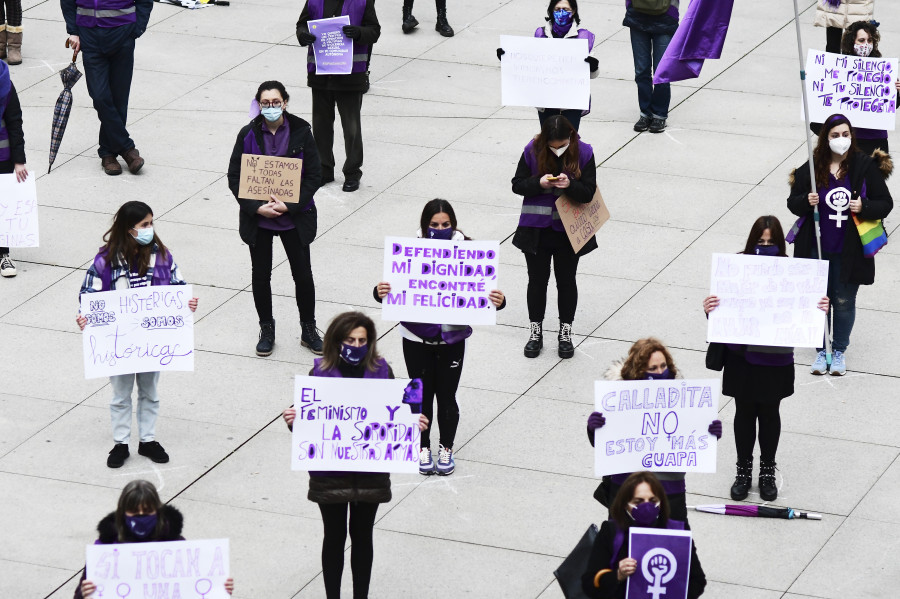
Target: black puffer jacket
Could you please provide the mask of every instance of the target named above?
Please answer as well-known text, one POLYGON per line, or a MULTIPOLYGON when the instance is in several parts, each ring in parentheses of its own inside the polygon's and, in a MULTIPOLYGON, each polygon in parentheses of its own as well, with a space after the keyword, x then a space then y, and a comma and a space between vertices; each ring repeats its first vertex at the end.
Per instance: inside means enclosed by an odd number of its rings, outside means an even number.
MULTIPOLYGON (((858 152, 853 155, 849 170, 852 197, 858 197, 864 181, 866 188, 866 196, 862 198, 862 210, 856 216, 861 220, 883 219, 891 212, 893 205, 892 197, 885 182, 892 172, 893 164, 890 155, 877 149, 871 156, 858 152)), ((811 191, 809 164, 808 160, 804 165, 791 172, 789 179, 791 190, 787 203, 788 209, 799 217, 806 217, 796 237, 794 244, 794 258, 811 258, 816 247, 813 210, 808 201, 808 195, 811 191)), ((869 285, 874 282, 875 268, 874 258, 864 257, 858 230, 852 219, 847 219, 851 226, 846 227, 843 249, 841 255, 841 282, 850 284, 869 285)))

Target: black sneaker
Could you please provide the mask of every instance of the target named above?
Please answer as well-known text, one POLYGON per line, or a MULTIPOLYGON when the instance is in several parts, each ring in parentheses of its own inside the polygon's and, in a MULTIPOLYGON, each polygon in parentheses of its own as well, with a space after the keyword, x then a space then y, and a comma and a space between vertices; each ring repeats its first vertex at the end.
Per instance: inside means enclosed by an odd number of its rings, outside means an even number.
POLYGON ((666 118, 653 117, 651 121, 649 127, 649 132, 654 133, 659 133, 663 132, 666 128, 666 118))
POLYGON ((634 125, 633 129, 637 132, 642 132, 647 131, 650 126, 651 121, 650 117, 642 115, 639 119, 634 125))
POLYGON ((117 443, 109 453, 109 456, 107 460, 107 466, 110 468, 120 468, 130 455, 130 453, 128 445, 123 443, 117 443))
POLYGON ((542 336, 542 322, 531 322, 530 327, 531 333, 528 341, 524 349, 524 356, 530 358, 536 358, 540 354, 543 345, 542 336))
POLYGON ((561 323, 558 339, 558 356, 563 359, 573 358, 575 349, 571 339, 572 329, 571 323, 561 323))
POLYGON ((156 441, 149 442, 139 442, 138 454, 149 458, 156 463, 165 463, 169 462, 169 457, 161 445, 156 441))
POLYGON ((275 340, 275 320, 266 322, 261 320, 260 325, 259 341, 256 347, 256 355, 262 357, 270 356, 273 352, 275 340))
POLYGON ((323 355, 323 342, 318 333, 316 326, 316 320, 301 322, 301 346, 309 348, 311 352, 317 355, 323 355))

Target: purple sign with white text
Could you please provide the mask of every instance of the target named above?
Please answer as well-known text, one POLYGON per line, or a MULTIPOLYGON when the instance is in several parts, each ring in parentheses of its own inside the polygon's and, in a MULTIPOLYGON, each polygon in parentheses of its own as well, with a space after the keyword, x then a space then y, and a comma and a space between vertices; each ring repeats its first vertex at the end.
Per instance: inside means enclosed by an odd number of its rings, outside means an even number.
POLYGON ((320 75, 344 75, 352 73, 353 53, 353 40, 347 37, 342 31, 343 27, 350 24, 349 16, 344 16, 310 21, 308 25, 310 33, 315 36, 316 40, 313 44, 313 53, 316 64, 316 73, 320 75))
POLYGON ((687 595, 691 558, 691 533, 687 531, 632 527, 629 531, 630 535, 629 556, 637 561, 636 572, 628 578, 626 599, 685 599, 687 595))

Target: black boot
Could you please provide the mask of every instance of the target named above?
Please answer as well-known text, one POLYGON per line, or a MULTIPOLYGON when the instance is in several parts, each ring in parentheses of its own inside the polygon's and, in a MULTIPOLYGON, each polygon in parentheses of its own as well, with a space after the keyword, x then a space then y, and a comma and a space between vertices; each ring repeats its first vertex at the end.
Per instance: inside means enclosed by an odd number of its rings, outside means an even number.
POLYGON ((316 326, 316 320, 301 322, 301 327, 302 331, 301 336, 301 346, 309 348, 312 353, 319 355, 323 355, 323 342, 318 333, 316 326))
POLYGON ((448 22, 446 14, 446 0, 435 0, 436 3, 437 15, 435 30, 445 37, 454 37, 454 31, 448 22))
POLYGON ((270 321, 260 321, 260 327, 259 340, 256 349, 256 354, 261 357, 265 357, 270 356, 273 352, 275 337, 275 320, 270 321))
POLYGON ((765 501, 774 501, 778 496, 778 491, 775 478, 776 462, 761 459, 758 483, 759 485, 760 497, 765 501))
POLYGON ((740 459, 736 462, 737 472, 735 480, 731 488, 730 493, 732 500, 738 501, 743 500, 748 496, 752 483, 752 477, 753 457, 749 459, 740 459))
POLYGON ((411 33, 419 24, 415 17, 412 14, 413 0, 404 0, 402 11, 403 18, 402 25, 402 30, 404 34, 411 33))
POLYGON ((530 322, 530 328, 531 332, 529 340, 524 349, 524 356, 530 358, 535 358, 540 354, 543 345, 542 334, 542 322, 530 322))
POLYGON ((558 357, 565 359, 573 358, 575 349, 571 339, 572 329, 572 323, 561 323, 558 338, 558 357))

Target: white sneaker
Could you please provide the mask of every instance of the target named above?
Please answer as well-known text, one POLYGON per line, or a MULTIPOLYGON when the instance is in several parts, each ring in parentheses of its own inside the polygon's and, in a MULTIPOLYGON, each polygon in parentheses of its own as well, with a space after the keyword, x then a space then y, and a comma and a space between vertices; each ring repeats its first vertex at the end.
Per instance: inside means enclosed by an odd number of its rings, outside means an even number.
POLYGON ((452 449, 448 449, 441 445, 439 449, 439 455, 437 463, 437 474, 443 476, 452 474, 455 469, 455 461, 452 454, 452 449))
POLYGON ((11 259, 7 253, 0 255, 0 276, 9 278, 11 277, 15 277, 17 273, 16 266, 12 259, 11 259))
POLYGON ((435 464, 433 460, 430 447, 425 447, 420 449, 420 464, 419 471, 421 475, 431 475, 435 473, 435 464))

